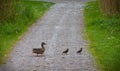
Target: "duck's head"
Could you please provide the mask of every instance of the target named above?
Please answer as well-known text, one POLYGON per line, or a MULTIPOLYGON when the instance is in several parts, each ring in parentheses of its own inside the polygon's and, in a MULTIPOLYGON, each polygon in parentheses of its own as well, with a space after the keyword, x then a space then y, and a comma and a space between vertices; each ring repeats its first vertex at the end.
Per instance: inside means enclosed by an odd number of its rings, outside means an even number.
POLYGON ((46 43, 44 42, 42 42, 41 45, 46 45, 46 43))
POLYGON ((67 52, 69 50, 67 47, 67 52))

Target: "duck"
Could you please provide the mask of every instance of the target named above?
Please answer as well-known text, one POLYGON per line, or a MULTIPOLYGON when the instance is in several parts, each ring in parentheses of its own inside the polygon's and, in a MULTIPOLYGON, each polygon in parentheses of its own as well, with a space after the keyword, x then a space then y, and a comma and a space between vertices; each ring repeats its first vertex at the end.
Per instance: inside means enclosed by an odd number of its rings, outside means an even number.
POLYGON ((42 48, 33 48, 32 52, 36 54, 37 54, 38 57, 38 54, 43 54, 45 51, 45 47, 43 46, 47 44, 44 42, 42 42, 41 45, 42 48))
POLYGON ((76 52, 78 53, 76 54, 81 54, 81 53, 83 49, 82 48, 76 52))
POLYGON ((68 47, 66 50, 61 53, 63 54, 67 54, 69 50, 68 47))

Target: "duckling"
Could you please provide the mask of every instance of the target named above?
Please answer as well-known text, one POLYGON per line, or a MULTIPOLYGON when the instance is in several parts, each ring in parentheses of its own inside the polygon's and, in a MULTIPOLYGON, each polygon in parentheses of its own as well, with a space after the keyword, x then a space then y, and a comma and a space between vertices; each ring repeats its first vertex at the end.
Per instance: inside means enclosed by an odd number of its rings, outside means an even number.
POLYGON ((79 54, 81 54, 82 50, 82 48, 76 52, 79 54))
POLYGON ((69 50, 68 47, 65 51, 64 50, 62 54, 67 54, 69 50))
POLYGON ((44 42, 42 42, 41 45, 42 48, 33 48, 32 52, 33 50, 33 53, 36 53, 38 57, 38 54, 43 54, 45 51, 45 47, 43 46, 47 44, 44 42))

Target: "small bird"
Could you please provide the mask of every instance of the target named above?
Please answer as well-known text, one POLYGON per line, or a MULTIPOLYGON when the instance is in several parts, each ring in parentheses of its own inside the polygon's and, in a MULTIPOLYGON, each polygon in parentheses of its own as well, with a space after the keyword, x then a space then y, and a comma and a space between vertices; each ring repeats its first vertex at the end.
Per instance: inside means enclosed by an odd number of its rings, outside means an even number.
POLYGON ((33 48, 32 52, 33 50, 33 53, 36 53, 38 57, 38 54, 43 54, 45 51, 45 47, 43 46, 47 44, 44 42, 42 42, 41 45, 42 48, 33 48))
POLYGON ((62 54, 67 54, 69 50, 70 49, 66 49, 65 52, 64 50, 62 54))
POLYGON ((77 51, 77 54, 81 54, 82 50, 82 47, 81 49, 77 51))

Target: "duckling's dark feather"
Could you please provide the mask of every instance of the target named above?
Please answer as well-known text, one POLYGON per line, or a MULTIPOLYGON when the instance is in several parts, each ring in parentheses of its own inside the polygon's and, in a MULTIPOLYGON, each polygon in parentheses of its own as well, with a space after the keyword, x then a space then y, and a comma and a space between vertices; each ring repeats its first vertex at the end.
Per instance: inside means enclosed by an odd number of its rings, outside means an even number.
POLYGON ((76 52, 79 54, 80 53, 81 55, 82 49, 82 48, 76 52))
POLYGON ((66 49, 65 52, 64 50, 62 54, 67 54, 69 50, 70 49, 66 49))

